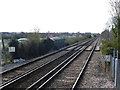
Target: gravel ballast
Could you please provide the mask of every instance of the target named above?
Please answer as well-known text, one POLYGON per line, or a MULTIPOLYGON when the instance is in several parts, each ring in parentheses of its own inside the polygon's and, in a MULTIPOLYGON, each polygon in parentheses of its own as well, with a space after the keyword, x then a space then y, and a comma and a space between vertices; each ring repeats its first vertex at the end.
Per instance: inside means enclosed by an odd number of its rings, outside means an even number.
POLYGON ((102 66, 100 58, 101 54, 100 52, 94 52, 93 56, 90 61, 88 65, 88 67, 87 67, 82 79, 79 83, 78 88, 116 88, 114 86, 114 82, 112 80, 110 76, 111 75, 107 73, 109 72, 105 72, 104 68, 102 66))
POLYGON ((48 84, 47 89, 50 88, 54 88, 61 89, 59 88, 64 89, 71 88, 76 79, 84 64, 86 60, 86 59, 90 52, 83 52, 82 54, 69 65, 62 71, 61 70, 61 74, 60 72, 53 80, 50 80, 52 81, 48 84))

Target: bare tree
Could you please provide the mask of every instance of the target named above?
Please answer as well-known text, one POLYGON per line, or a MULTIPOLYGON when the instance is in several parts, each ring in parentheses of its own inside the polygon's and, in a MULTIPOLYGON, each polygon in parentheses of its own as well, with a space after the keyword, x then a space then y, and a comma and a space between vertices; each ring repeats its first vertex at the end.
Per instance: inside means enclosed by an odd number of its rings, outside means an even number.
POLYGON ((117 49, 119 52, 118 56, 119 56, 118 58, 120 58, 120 5, 120 0, 110 0, 111 9, 110 13, 111 12, 113 18, 112 19, 113 23, 112 28, 114 35, 115 37, 116 35, 115 39, 116 37, 117 42, 116 46, 117 44, 117 49))
POLYGON ((111 11, 110 11, 113 17, 114 16, 120 18, 120 0, 110 0, 110 2, 109 2, 111 6, 111 11))

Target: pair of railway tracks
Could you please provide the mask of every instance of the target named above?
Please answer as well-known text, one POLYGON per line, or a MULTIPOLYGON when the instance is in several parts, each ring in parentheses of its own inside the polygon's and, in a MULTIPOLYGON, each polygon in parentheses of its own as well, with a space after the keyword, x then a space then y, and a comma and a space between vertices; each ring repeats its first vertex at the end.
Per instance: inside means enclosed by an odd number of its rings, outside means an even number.
MULTIPOLYGON (((40 83, 39 81, 42 81, 43 82, 45 78, 49 76, 50 79, 52 74, 53 76, 56 72, 57 70, 58 74, 63 67, 65 68, 64 64, 65 65, 67 66, 71 61, 72 63, 72 59, 73 60, 81 53, 88 47, 86 46, 89 46, 92 41, 88 42, 90 41, 88 41, 83 44, 83 45, 89 42, 89 44, 85 46, 85 47, 81 49, 82 48, 77 48, 79 49, 78 51, 74 51, 74 50, 71 52, 67 52, 63 55, 60 56, 55 59, 54 59, 51 61, 46 63, 41 66, 35 67, 34 69, 23 74, 18 76, 6 83, 1 86, 1 89, 11 88, 15 88, 16 85, 16 88, 26 88, 24 89, 39 88, 37 87, 41 85, 38 85, 38 83, 34 83, 34 84, 32 83, 36 81, 40 83), (33 77, 33 75, 35 80, 29 79, 27 78, 33 77), (68 64, 66 64, 67 62, 68 64), (59 69, 60 69, 59 71, 58 69, 59 69), (37 84, 37 86, 35 85, 37 84), (68 62, 69 60, 69 63, 68 62), (57 66, 54 66, 55 65, 57 66), (45 70, 47 71, 44 71, 45 70), (26 85, 27 84, 29 85, 26 85)), ((43 87, 46 83, 43 85, 42 83, 43 87)))
POLYGON ((48 57, 60 52, 66 49, 72 47, 80 45, 78 44, 83 45, 89 41, 91 39, 85 39, 81 41, 73 44, 60 49, 51 53, 49 53, 40 57, 35 58, 32 60, 28 62, 21 65, 19 65, 15 67, 5 70, 4 70, 1 72, 0 73, 1 74, 7 73, 12 71, 18 68, 22 67, 27 66, 27 65, 35 62, 35 63, 40 60, 48 57))
POLYGON ((79 60, 75 60, 77 61, 74 60, 86 49, 86 46, 83 50, 79 51, 79 50, 71 56, 71 59, 70 57, 60 64, 45 75, 41 78, 26 89, 26 90, 37 89, 35 90, 45 89, 49 89, 54 88, 63 89, 67 88, 65 89, 69 89, 73 90, 78 88, 77 87, 78 83, 81 78, 81 77, 85 70, 90 59, 91 58, 94 51, 97 43, 95 43, 95 44, 92 49, 92 50, 87 53, 87 57, 88 56, 84 62, 79 60), (67 79, 65 84, 63 84, 63 81, 65 82, 65 77, 68 77, 72 78, 72 80, 71 81, 67 79), (69 70, 70 72, 72 68, 72 72, 69 73, 69 70), (80 65, 81 61, 82 63, 80 67, 80 65), (71 66, 68 65, 71 64, 71 66), (66 71, 67 75, 65 73, 66 71), (79 70, 74 70, 77 69, 79 70), (58 74, 61 73, 60 75, 58 74), (61 80, 62 82, 60 82, 61 80), (64 70, 65 69, 67 70, 64 70), (61 79, 62 78, 64 79, 61 79), (74 81, 73 79, 74 78, 74 81))
POLYGON ((32 70, 32 69, 41 65, 44 63, 46 63, 50 61, 50 59, 53 60, 51 59, 56 59, 64 55, 68 53, 68 51, 64 50, 68 48, 69 50, 70 47, 74 47, 74 48, 72 48, 73 50, 75 47, 76 46, 77 47, 79 45, 83 45, 88 42, 90 41, 88 40, 84 41, 86 42, 79 42, 74 44, 61 49, 52 53, 45 55, 41 57, 39 57, 35 59, 34 60, 23 64, 14 68, 7 70, 4 71, 0 73, 3 77, 2 78, 2 83, 4 83, 18 75, 19 75, 30 70, 32 70), (55 57, 56 55, 56 58, 55 57))

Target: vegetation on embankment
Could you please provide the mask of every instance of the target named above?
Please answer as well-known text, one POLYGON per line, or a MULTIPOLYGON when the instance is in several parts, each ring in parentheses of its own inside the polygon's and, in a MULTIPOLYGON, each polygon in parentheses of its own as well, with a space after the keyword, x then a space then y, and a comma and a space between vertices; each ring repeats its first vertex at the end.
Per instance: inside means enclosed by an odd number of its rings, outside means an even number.
POLYGON ((120 7, 119 9, 120 5, 120 1, 114 0, 116 1, 110 1, 111 11, 110 9, 112 16, 110 21, 108 21, 107 26, 105 31, 103 31, 101 35, 104 40, 105 40, 107 41, 103 41, 102 52, 102 53, 106 55, 107 54, 111 54, 112 50, 115 49, 113 50, 118 51, 118 57, 120 60, 120 7), (110 29, 110 33, 109 31, 110 29))
POLYGON ((43 40, 38 39, 38 37, 34 36, 30 36, 34 38, 29 38, 28 41, 22 43, 18 43, 18 41, 17 40, 13 40, 9 43, 9 47, 15 47, 16 49, 17 50, 13 53, 11 53, 13 59, 20 58, 24 58, 26 59, 29 58, 27 59, 31 58, 43 55, 44 54, 51 50, 53 48, 54 44, 52 40, 48 38, 43 40))
POLYGON ((65 39, 66 43, 70 44, 68 45, 75 43, 84 39, 90 38, 92 37, 87 37, 86 35, 85 37, 81 37, 71 38, 67 38, 65 39))
POLYGON ((12 38, 8 44, 9 45, 5 45, 5 47, 3 51, 2 58, 2 62, 3 64, 12 63, 14 59, 20 59, 18 58, 28 59, 40 56, 50 51, 54 46, 54 44, 52 40, 48 38, 46 39, 40 39, 40 37, 38 33, 34 33, 27 35, 27 38, 28 40, 24 42, 17 42, 19 41, 15 38, 12 38), (10 48, 8 47, 15 47, 15 52, 11 52, 11 54, 8 49, 10 48))
POLYGON ((60 42, 59 40, 56 41, 49 38, 45 38, 43 39, 39 38, 41 37, 39 33, 37 32, 33 33, 26 34, 26 36, 27 40, 22 42, 20 42, 19 43, 18 38, 14 37, 12 37, 11 41, 9 38, 9 44, 8 42, 6 46, 5 44, 5 47, 3 51, 2 59, 3 63, 2 61, 3 64, 12 63, 14 59, 18 59, 22 58, 24 59, 28 59, 40 56, 45 54, 54 50, 56 50, 64 46, 66 46, 77 42, 84 39, 91 38, 87 36, 83 37, 66 38, 64 38, 64 42, 62 38, 60 42), (15 52, 8 52, 9 47, 15 47, 15 52), (57 44, 58 46, 58 47, 56 46, 57 44))
POLYGON ((113 53, 113 51, 112 42, 104 40, 101 42, 103 43, 101 48, 102 50, 102 54, 105 55, 112 55, 113 53))

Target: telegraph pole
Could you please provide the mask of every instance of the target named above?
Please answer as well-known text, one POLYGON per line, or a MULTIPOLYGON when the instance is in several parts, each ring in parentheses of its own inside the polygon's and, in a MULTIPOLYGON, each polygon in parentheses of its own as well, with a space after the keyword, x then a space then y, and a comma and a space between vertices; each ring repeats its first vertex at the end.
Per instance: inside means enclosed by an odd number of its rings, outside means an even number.
POLYGON ((4 52, 5 48, 4 41, 3 34, 3 32, 1 36, 3 37, 1 37, 2 39, 2 52, 4 52))

